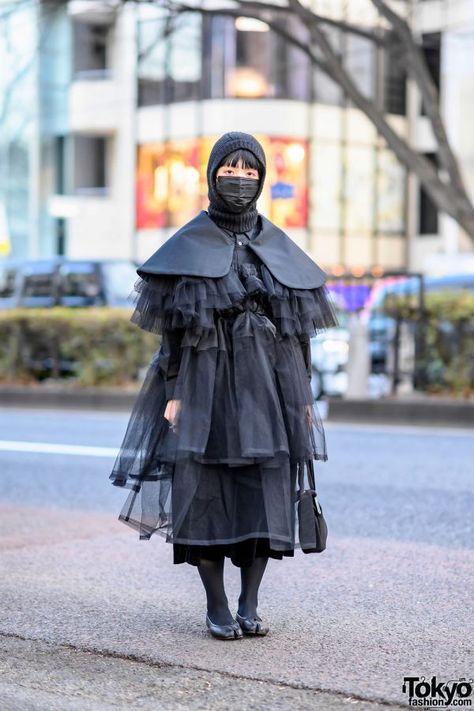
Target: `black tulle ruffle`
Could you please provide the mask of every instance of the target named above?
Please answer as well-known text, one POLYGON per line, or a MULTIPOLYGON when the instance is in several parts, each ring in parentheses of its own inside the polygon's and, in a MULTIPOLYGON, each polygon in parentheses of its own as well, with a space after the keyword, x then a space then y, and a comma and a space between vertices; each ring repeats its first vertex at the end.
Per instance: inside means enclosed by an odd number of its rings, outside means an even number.
POLYGON ((325 285, 312 289, 296 289, 287 287, 277 281, 263 263, 261 269, 262 281, 271 307, 272 319, 282 336, 296 335, 313 336, 320 332, 337 325, 337 315, 328 289, 325 285))
POLYGON ((232 267, 224 277, 212 278, 185 276, 147 276, 136 281, 132 298, 135 308, 131 321, 144 330, 161 334, 164 328, 172 329, 193 327, 199 331, 214 327, 214 311, 230 309, 240 304, 250 294, 258 295, 260 302, 282 335, 312 336, 326 329, 337 325, 337 316, 329 291, 325 285, 312 289, 295 289, 287 287, 277 281, 263 263, 259 269, 253 264, 242 264, 239 272, 232 267))

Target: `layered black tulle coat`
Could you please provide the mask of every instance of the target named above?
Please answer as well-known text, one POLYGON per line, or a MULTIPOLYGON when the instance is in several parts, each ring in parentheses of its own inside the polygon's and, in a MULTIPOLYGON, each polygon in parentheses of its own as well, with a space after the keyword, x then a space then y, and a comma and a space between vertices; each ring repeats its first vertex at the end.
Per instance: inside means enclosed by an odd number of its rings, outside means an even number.
POLYGON ((299 546, 296 497, 299 477, 308 460, 328 460, 323 425, 312 396, 310 337, 338 323, 326 284, 326 274, 283 232, 261 215, 252 231, 238 235, 216 225, 204 210, 181 229, 137 270, 139 277, 135 285, 133 323, 162 337, 159 349, 153 357, 133 409, 110 479, 115 485, 131 489, 118 518, 138 531, 140 539, 148 539, 156 532, 171 543, 192 546, 214 546, 262 539, 272 551, 286 553, 299 546), (172 429, 163 414, 169 398, 181 401, 176 429, 172 429))

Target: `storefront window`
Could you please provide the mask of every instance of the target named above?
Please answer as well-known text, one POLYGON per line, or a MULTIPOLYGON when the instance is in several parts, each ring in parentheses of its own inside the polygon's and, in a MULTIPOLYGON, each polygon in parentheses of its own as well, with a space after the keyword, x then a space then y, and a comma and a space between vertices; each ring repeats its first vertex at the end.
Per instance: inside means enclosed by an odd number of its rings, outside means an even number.
MULTIPOLYGON (((191 219, 202 209, 207 209, 208 204, 206 170, 210 152, 218 136, 139 146, 136 190, 137 202, 137 229, 147 229, 180 226, 191 219)), ((282 228, 303 227, 307 226, 307 142, 302 140, 261 136, 256 134, 265 151, 267 159, 267 174, 263 192, 259 200, 258 209, 282 228)))
POLYGON ((139 146, 138 153, 136 189, 136 202, 137 206, 136 221, 138 229, 156 228, 179 226, 193 217, 200 210, 198 144, 194 139, 139 146))
POLYGON ((266 196, 268 200, 268 209, 266 213, 272 221, 282 227, 305 227, 307 223, 307 212, 308 200, 307 191, 308 177, 307 173, 308 157, 308 142, 304 140, 277 138, 272 138, 262 141, 267 158, 266 196))

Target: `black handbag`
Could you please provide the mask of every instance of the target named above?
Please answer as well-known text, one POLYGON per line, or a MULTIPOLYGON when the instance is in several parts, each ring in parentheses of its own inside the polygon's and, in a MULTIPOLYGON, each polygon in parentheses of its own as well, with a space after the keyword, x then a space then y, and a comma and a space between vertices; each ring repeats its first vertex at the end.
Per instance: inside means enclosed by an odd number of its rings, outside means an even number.
POLYGON ((305 553, 315 552, 319 553, 325 550, 326 546, 328 529, 318 497, 315 485, 314 468, 313 460, 308 460, 304 462, 298 462, 298 481, 299 487, 297 501, 299 536, 299 541, 301 546, 301 550, 305 553), (307 469, 309 488, 304 489, 304 478, 305 468, 307 469))

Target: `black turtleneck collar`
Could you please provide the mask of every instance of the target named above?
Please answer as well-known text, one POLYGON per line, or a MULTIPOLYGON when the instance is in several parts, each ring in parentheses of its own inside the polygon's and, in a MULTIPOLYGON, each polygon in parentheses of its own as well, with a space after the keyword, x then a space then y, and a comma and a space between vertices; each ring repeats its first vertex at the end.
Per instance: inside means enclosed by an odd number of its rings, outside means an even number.
POLYGON ((260 232, 262 228, 261 215, 257 212, 257 218, 255 223, 250 229, 242 230, 231 229, 222 227, 223 231, 232 236, 236 235, 240 236, 244 236, 249 241, 253 240, 260 232))
POLYGON ((246 232, 255 227, 258 217, 258 212, 256 208, 256 203, 262 191, 266 173, 266 161, 265 154, 261 145, 251 134, 240 132, 228 132, 219 138, 212 148, 207 168, 208 196, 209 200, 208 215, 219 226, 234 232, 246 232), (225 156, 239 148, 250 150, 260 160, 262 167, 259 177, 259 189, 254 199, 242 212, 232 212, 227 204, 218 193, 216 187, 216 174, 220 163, 225 156))

